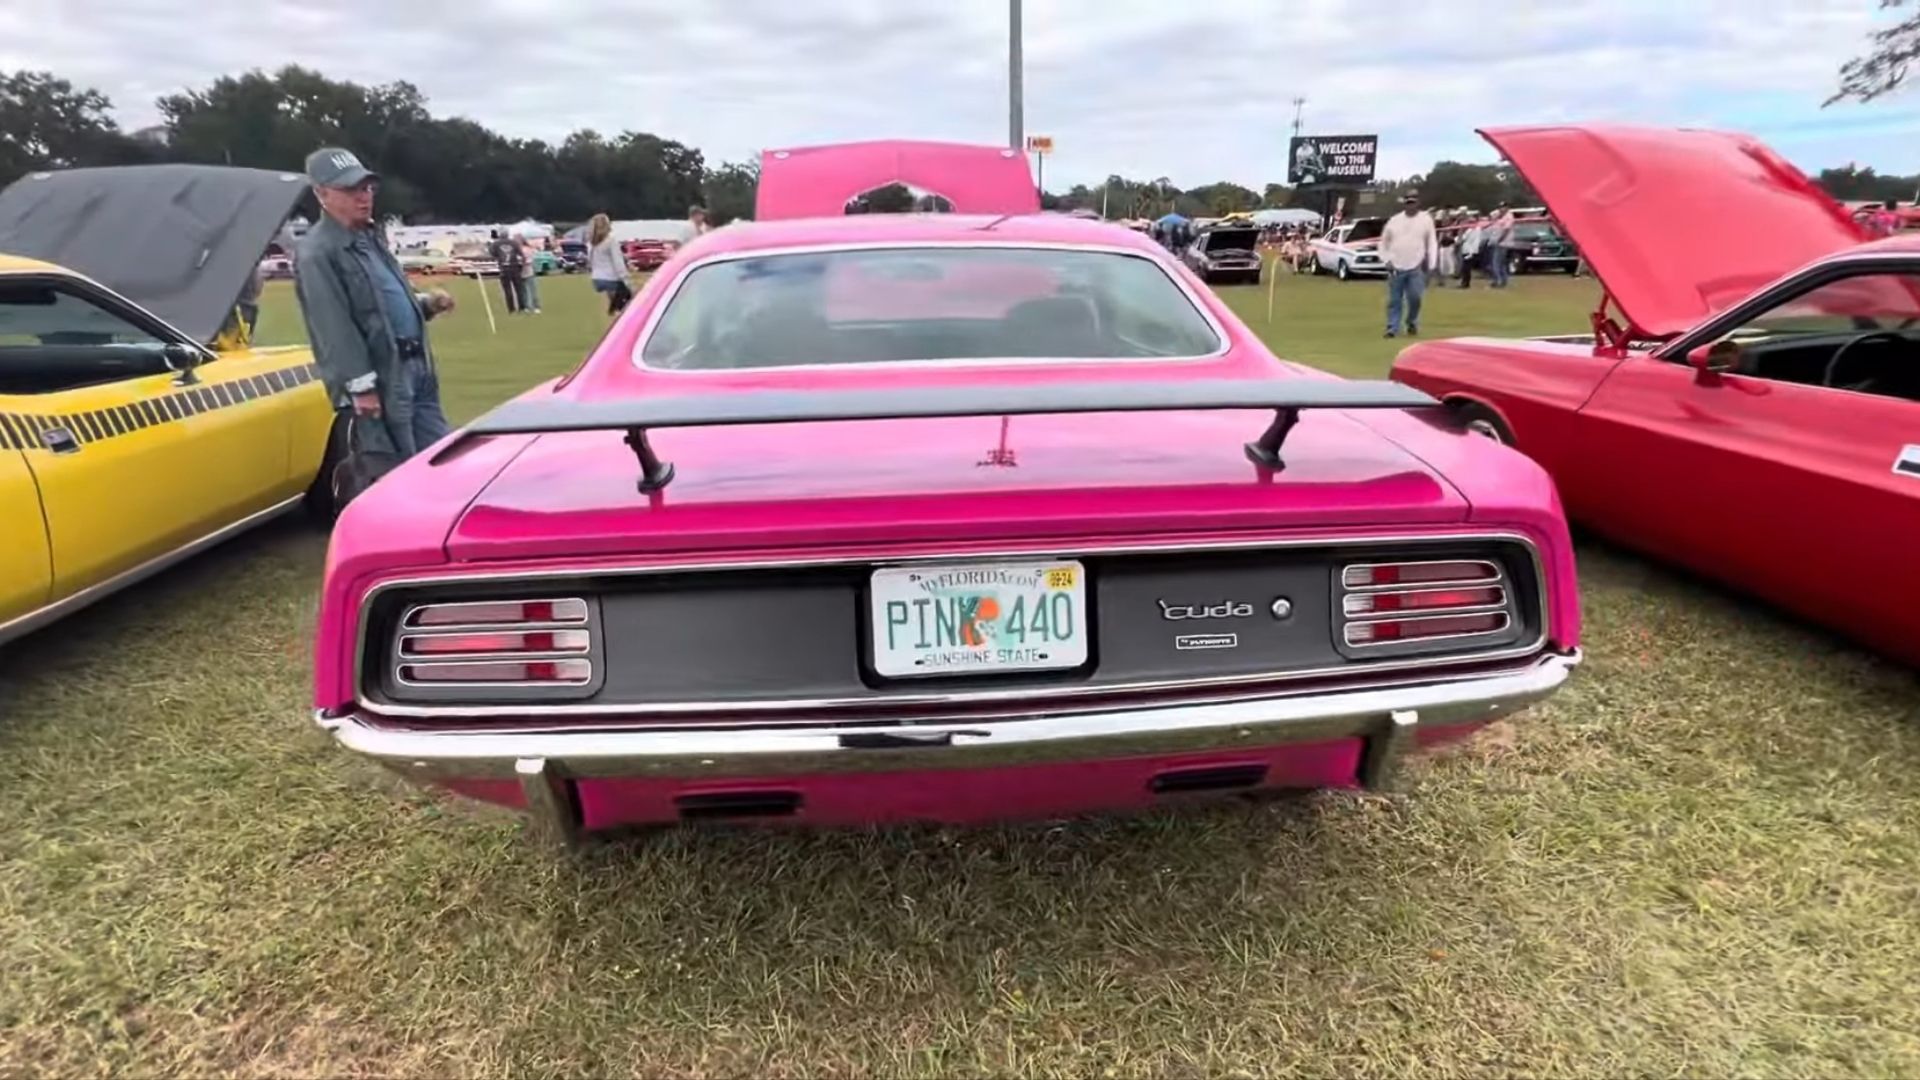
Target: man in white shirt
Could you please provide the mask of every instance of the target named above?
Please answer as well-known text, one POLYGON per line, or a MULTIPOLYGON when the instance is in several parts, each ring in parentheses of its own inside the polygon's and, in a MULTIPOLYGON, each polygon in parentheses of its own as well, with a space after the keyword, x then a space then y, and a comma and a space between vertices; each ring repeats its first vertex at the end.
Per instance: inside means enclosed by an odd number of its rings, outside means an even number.
POLYGON ((1437 232, 1431 216, 1420 209, 1418 193, 1409 190, 1404 197, 1402 212, 1389 218, 1380 237, 1380 254, 1389 271, 1385 338, 1398 336, 1404 306, 1406 331, 1410 336, 1417 336, 1420 313, 1429 268, 1437 264, 1438 251, 1437 232))
POLYGON ((1493 288, 1506 288, 1510 279, 1510 248, 1512 244, 1516 218, 1508 206, 1503 203, 1497 207, 1493 218, 1483 236, 1483 244, 1488 262, 1488 269, 1493 288))

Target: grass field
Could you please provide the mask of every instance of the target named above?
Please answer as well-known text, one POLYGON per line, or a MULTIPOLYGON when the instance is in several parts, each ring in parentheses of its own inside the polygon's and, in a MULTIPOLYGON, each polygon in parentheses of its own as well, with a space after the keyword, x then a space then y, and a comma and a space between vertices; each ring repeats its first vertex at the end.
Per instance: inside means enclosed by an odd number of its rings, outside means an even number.
MULTIPOLYGON (((1166 1075, 1916 1075, 1920 1070, 1920 690, 1915 676, 1749 603, 1602 545, 1581 544, 1590 663, 1551 703, 1409 773, 1404 792, 961 831, 686 832, 559 857, 527 843, 514 816, 420 791, 337 751, 306 719, 308 652, 324 539, 291 522, 233 543, 0 653, 0 1074, 1166 1075)), ((574 363, 604 328, 583 280, 547 280, 546 315, 510 320, 490 337, 470 282, 456 283, 463 308, 435 328, 450 409, 459 419, 574 363)), ((1263 290, 1229 290, 1229 300, 1284 354, 1356 375, 1384 372, 1396 345, 1379 339, 1381 286, 1285 278, 1269 328, 1263 290)), ((1428 335, 1579 330, 1592 284, 1523 278, 1510 293, 1430 293, 1428 335)), ((272 288, 263 329, 273 339, 298 326, 288 291, 272 288)))

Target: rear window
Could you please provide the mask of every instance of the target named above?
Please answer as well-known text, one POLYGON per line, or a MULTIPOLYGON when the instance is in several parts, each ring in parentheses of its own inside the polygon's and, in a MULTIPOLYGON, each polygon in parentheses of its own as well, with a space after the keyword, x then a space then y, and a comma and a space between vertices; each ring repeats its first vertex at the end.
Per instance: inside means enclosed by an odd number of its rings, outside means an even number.
POLYGON ((1136 359, 1189 357, 1210 354, 1220 348, 1220 338, 1188 297, 1161 268, 1148 258, 1112 252, 1001 247, 868 249, 769 255, 712 262, 689 272, 641 347, 641 361, 649 367, 694 370, 951 360, 1089 358, 1136 359))

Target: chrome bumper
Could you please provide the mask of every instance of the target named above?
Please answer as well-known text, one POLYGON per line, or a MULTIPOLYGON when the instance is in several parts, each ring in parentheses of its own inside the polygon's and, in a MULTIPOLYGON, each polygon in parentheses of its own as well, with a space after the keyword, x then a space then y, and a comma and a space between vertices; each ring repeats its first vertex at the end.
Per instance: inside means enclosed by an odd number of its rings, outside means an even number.
POLYGON ((622 777, 717 779, 929 768, 964 769, 1278 745, 1346 737, 1368 739, 1360 780, 1368 788, 1385 786, 1419 730, 1483 722, 1530 705, 1558 689, 1581 659, 1577 652, 1544 654, 1525 668, 1391 687, 1080 712, 1050 712, 973 722, 674 728, 645 730, 435 731, 387 726, 358 714, 316 714, 316 722, 345 747, 416 778, 515 778, 521 783, 531 809, 564 832, 571 814, 567 780, 622 777))

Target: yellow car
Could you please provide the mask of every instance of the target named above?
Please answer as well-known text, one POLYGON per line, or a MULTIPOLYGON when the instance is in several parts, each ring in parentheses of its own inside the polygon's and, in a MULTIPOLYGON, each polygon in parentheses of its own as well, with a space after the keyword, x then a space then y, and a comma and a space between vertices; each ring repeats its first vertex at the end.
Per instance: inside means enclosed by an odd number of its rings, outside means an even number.
POLYGON ((167 165, 35 173, 0 191, 0 642, 7 641, 307 501, 324 516, 330 512, 330 455, 335 451, 334 414, 307 347, 255 348, 235 305, 265 249, 306 187, 300 175, 257 170, 167 165))

